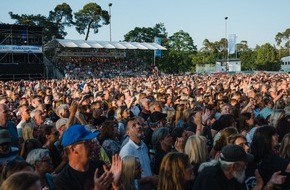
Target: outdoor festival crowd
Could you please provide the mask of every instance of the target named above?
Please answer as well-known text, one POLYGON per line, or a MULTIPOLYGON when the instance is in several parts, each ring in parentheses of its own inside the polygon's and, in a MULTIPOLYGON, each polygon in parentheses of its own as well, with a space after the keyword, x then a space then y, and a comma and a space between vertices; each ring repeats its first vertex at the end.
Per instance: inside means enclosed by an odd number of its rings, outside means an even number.
POLYGON ((97 78, 82 80, 76 79, 0 82, 0 163, 1 169, 0 190, 37 190, 41 189, 60 190, 105 190, 109 189, 132 190, 146 189, 167 190, 224 190, 251 189, 255 190, 290 189, 290 74, 259 73, 250 75, 242 74, 231 75, 227 74, 167 76, 97 78))
POLYGON ((59 68, 64 75, 68 79, 80 79, 103 78, 112 78, 118 76, 140 76, 144 75, 145 76, 150 72, 150 68, 147 67, 143 60, 125 60, 122 58, 119 59, 115 58, 108 58, 86 57, 81 58, 77 57, 64 57, 54 61, 57 68, 59 68))

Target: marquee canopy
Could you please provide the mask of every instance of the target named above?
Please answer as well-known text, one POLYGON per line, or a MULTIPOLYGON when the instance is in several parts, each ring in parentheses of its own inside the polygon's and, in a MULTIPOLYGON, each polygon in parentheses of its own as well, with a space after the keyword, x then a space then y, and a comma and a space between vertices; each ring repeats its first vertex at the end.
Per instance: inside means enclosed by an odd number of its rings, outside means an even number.
POLYGON ((166 50, 166 48, 156 43, 148 43, 142 42, 144 43, 138 42, 123 42, 111 41, 113 42, 107 41, 92 41, 80 40, 60 39, 56 39, 46 44, 49 46, 57 42, 58 43, 62 46, 64 47, 73 48, 93 48, 116 49, 130 49, 149 50, 166 50))

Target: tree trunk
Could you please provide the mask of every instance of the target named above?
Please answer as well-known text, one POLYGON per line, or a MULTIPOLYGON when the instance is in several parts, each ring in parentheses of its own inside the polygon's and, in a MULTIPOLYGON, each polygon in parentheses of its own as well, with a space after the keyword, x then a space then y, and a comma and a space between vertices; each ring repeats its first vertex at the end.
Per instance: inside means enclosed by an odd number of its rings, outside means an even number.
POLYGON ((91 21, 88 26, 88 28, 85 39, 87 42, 88 38, 89 35, 92 22, 93 21, 91 21))

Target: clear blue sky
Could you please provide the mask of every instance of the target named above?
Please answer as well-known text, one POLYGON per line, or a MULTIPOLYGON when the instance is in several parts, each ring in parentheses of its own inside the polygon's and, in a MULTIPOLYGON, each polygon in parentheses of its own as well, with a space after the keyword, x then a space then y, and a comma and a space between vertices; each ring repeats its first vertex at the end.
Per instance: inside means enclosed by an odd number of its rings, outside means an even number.
MULTIPOLYGON (((265 43, 275 44, 275 35, 279 32, 283 32, 290 27, 290 1, 286 0, 279 1, 269 0, 245 0, 241 1, 227 0, 185 0, 181 1, 165 0, 100 0, 95 2, 100 5, 103 9, 108 10, 108 4, 112 3, 111 11, 112 15, 112 41, 124 40, 124 35, 128 32, 136 27, 152 27, 159 23, 164 23, 169 36, 178 31, 182 30, 190 34, 194 41, 194 44, 201 48, 203 40, 207 38, 211 41, 218 41, 225 36, 225 17, 228 17, 227 24, 227 34, 237 34, 237 42, 244 40, 248 41, 249 47, 254 48, 256 44, 261 45, 265 43)), ((0 22, 13 24, 15 20, 11 20, 8 11, 19 14, 37 14, 48 15, 49 11, 54 9, 57 5, 65 2, 71 6, 74 13, 79 10, 86 4, 94 1, 84 0, 68 0, 64 1, 56 0, 1 0, 0 22)), ((109 25, 100 28, 99 33, 90 35, 89 40, 109 40, 109 25)), ((85 35, 79 35, 74 28, 65 30, 68 32, 67 39, 84 39, 85 35)))

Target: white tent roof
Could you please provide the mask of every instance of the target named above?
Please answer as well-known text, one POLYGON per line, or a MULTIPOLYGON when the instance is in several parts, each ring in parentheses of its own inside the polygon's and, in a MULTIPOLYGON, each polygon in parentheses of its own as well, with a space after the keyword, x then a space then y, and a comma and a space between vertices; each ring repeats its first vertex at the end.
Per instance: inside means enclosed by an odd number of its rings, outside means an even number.
POLYGON ((166 48, 156 43, 148 43, 151 45, 155 47, 160 50, 168 50, 166 48))
POLYGON ((137 49, 137 47, 132 45, 131 43, 127 42, 119 42, 120 44, 124 46, 128 49, 137 49))
POLYGON ((141 44, 142 43, 136 42, 129 42, 134 46, 138 48, 136 49, 147 50, 148 48, 141 44))
POLYGON ((74 42, 78 47, 85 48, 90 48, 91 47, 87 42, 83 41, 74 41, 74 42))
POLYGON ((79 46, 72 41, 72 40, 63 39, 61 40, 56 40, 64 47, 71 47, 74 48, 72 47, 77 47, 79 46))
POLYGON ((87 44, 91 46, 93 48, 102 48, 104 47, 97 42, 95 41, 87 41, 87 44))
POLYGON ((105 48, 110 49, 114 49, 117 48, 113 45, 105 41, 98 41, 99 44, 105 48))
POLYGON ((115 48, 120 49, 127 49, 127 47, 123 45, 118 42, 110 42, 110 45, 111 43, 114 47, 115 45, 115 48))
POLYGON ((64 47, 77 48, 97 48, 116 49, 131 49, 150 50, 166 50, 166 48, 156 43, 148 43, 142 42, 144 43, 136 42, 120 42, 112 41, 114 42, 104 41, 92 41, 80 40, 60 39, 55 39, 54 41, 58 42, 60 44, 64 47))
POLYGON ((146 48, 155 50, 157 49, 159 49, 153 46, 148 43, 142 43, 140 44, 146 47, 146 48))

